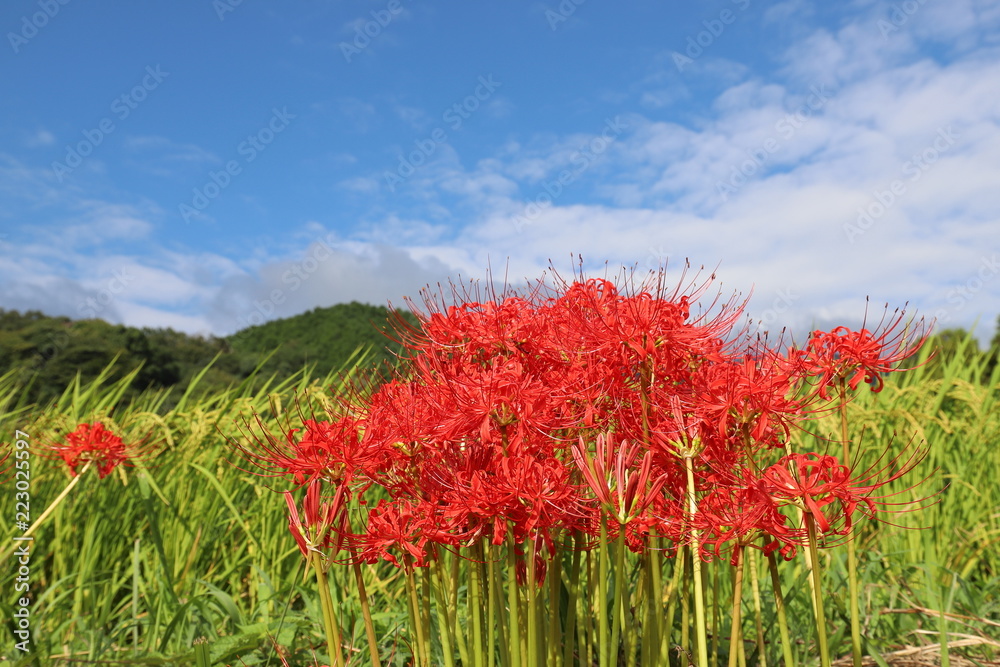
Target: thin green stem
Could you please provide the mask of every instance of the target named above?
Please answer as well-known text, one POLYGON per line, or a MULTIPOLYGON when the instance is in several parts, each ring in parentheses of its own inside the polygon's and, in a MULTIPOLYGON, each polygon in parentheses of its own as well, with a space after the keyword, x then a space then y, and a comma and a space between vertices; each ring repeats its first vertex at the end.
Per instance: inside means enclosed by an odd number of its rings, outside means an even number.
POLYGON ((615 591, 610 647, 611 659, 616 665, 619 651, 619 642, 624 621, 624 602, 626 585, 624 574, 625 566, 624 559, 626 546, 625 541, 625 524, 620 524, 615 551, 614 579, 615 591))
POLYGON ((550 559, 550 565, 547 572, 548 582, 548 593, 549 623, 546 641, 546 664, 555 667, 559 667, 561 654, 559 649, 562 643, 560 605, 562 559, 558 554, 550 559))
POLYGON ((653 580, 652 550, 648 549, 643 556, 642 564, 644 593, 643 602, 642 642, 640 652, 643 661, 648 665, 655 665, 657 661, 653 658, 652 641, 653 637, 659 635, 656 621, 658 616, 655 605, 656 590, 653 580))
POLYGON ((485 654, 483 638, 482 597, 482 585, 480 573, 480 563, 483 558, 482 542, 477 542, 473 548, 473 557, 469 563, 470 572, 469 583, 469 605, 471 613, 471 629, 473 650, 472 663, 473 667, 483 667, 485 654))
POLYGON ((718 667, 719 659, 719 643, 722 632, 721 633, 722 622, 721 618, 723 606, 720 600, 721 596, 720 592, 721 586, 721 568, 718 563, 714 563, 712 569, 712 622, 711 629, 712 633, 711 648, 710 654, 712 667, 718 667))
POLYGON ((574 540, 574 548, 570 576, 567 582, 568 592, 567 617, 564 633, 563 658, 562 662, 565 667, 570 667, 573 663, 578 614, 577 609, 577 604, 579 597, 581 562, 582 549, 581 544, 582 538, 578 532, 574 540))
POLYGON ((737 667, 740 648, 742 644, 742 593, 744 574, 744 559, 741 550, 737 550, 735 556, 736 560, 734 574, 734 579, 732 599, 730 640, 728 667, 737 667))
POLYGON ((500 558, 499 553, 500 546, 494 545, 489 545, 490 557, 488 563, 488 569, 491 589, 494 590, 494 605, 495 625, 497 630, 496 643, 500 650, 501 667, 510 667, 511 661, 510 647, 507 640, 507 617, 505 606, 502 602, 501 594, 503 590, 501 583, 501 568, 497 566, 500 558))
POLYGON ((667 610, 665 622, 660 639, 659 656, 662 662, 669 663, 671 640, 674 630, 674 621, 681 583, 683 579, 685 549, 677 547, 669 587, 666 593, 667 610))
POLYGON ((378 667, 380 664, 380 655, 369 603, 360 562, 354 558, 353 568, 362 610, 372 667, 378 667))
POLYGON ((758 664, 762 667, 767 667, 766 647, 763 624, 763 610, 761 599, 756 551, 753 549, 748 550, 748 563, 750 574, 755 616, 756 637, 758 653, 758 664))
POLYGON ((497 602, 498 590, 495 579, 495 567, 491 544, 484 547, 481 543, 479 551, 484 561, 485 573, 485 582, 487 593, 487 611, 486 615, 487 635, 487 644, 490 648, 487 657, 487 667, 495 667, 496 660, 497 632, 501 626, 497 613, 497 602))
MULTIPOLYGON (((855 540, 855 531, 851 530, 846 537, 847 545, 848 573, 849 584, 848 605, 850 614, 851 628, 852 659, 853 667, 862 667, 862 649, 860 625, 859 590, 857 566, 857 548, 855 540)), ((839 388, 840 399, 839 404, 841 431, 841 438, 843 446, 843 465, 851 467, 850 445, 848 430, 847 407, 847 388, 845 379, 841 377, 839 388)))
MULTIPOLYGON (((594 621, 597 612, 596 608, 598 584, 595 574, 596 565, 593 560, 597 557, 594 550, 587 552, 587 600, 591 601, 589 605, 581 599, 581 607, 583 624, 580 630, 584 659, 583 664, 590 666, 594 664, 595 659, 594 636, 595 636, 594 621)), ((599 661, 599 654, 596 658, 599 661)))
POLYGON ((310 551, 310 560, 316 577, 318 590, 320 598, 329 656, 335 667, 344 667, 344 659, 342 653, 342 642, 331 594, 328 578, 323 563, 322 555, 317 551, 310 551))
POLYGON ((416 667, 430 667, 425 646, 426 642, 422 617, 421 607, 416 586, 414 568, 406 565, 406 584, 410 599, 411 615, 411 625, 414 630, 416 645, 413 650, 413 657, 416 667))
POLYGON ((508 576, 507 587, 510 618, 509 626, 510 632, 510 638, 509 642, 512 667, 519 667, 523 664, 521 650, 519 589, 517 585, 516 572, 516 560, 515 545, 512 537, 508 537, 508 551, 507 556, 508 576))
POLYGON ((828 647, 825 613, 823 607, 821 591, 821 573, 818 555, 818 542, 816 533, 815 520, 811 514, 806 512, 804 516, 807 529, 812 570, 814 598, 814 602, 818 647, 820 654, 821 667, 830 667, 831 663, 828 647))
POLYGON ((611 651, 607 610, 608 585, 609 569, 608 541, 606 519, 603 513, 600 520, 600 532, 599 561, 597 609, 599 640, 599 667, 611 667, 611 651))
MULTIPOLYGON (((691 531, 692 543, 692 562, 695 609, 695 626, 697 645, 697 659, 699 667, 708 667, 708 655, 706 631, 705 603, 703 594, 702 563, 700 556, 700 532, 692 527, 691 531)), ((692 457, 686 456, 685 461, 688 489, 689 515, 692 519, 697 511, 696 493, 692 457)))
POLYGON ((775 555, 772 551, 768 556, 768 566, 771 579, 777 617, 782 645, 783 654, 785 667, 795 667, 794 654, 792 650, 784 598, 781 589, 781 582, 775 555))
POLYGON ((527 561, 526 583, 527 599, 527 667, 539 667, 539 661, 540 655, 538 631, 538 591, 536 583, 536 571, 535 544, 532 539, 530 552, 526 555, 527 561))
MULTIPOLYGON (((689 665, 694 665, 690 636, 691 620, 690 604, 691 596, 689 593, 691 578, 686 576, 679 581, 680 588, 678 590, 679 598, 681 602, 681 646, 684 656, 684 664, 689 665)), ((691 549, 688 545, 683 548, 684 567, 682 571, 687 569, 687 562, 691 557, 691 549)))
POLYGON ((422 594, 421 601, 421 620, 424 629, 425 645, 425 660, 429 666, 431 663, 431 608, 430 573, 427 568, 421 568, 420 574, 422 594))
MULTIPOLYGON (((29 537, 59 505, 80 480, 93 461, 88 461, 80 472, 74 476, 67 486, 63 490, 49 505, 38 518, 30 526, 25 532, 18 536, 24 538, 29 537)), ((0 557, 0 562, 4 562, 16 549, 17 543, 15 542, 13 546, 5 550, 0 557)))

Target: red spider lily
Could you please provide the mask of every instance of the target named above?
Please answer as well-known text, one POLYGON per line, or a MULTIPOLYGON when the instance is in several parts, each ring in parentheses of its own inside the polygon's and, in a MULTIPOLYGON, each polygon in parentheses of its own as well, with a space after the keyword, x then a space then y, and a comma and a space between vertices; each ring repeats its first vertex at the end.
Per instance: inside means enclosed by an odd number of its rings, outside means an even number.
POLYGON ((772 352, 765 350, 761 353, 753 352, 731 362, 705 365, 697 376, 699 383, 695 400, 700 412, 717 426, 720 437, 737 437, 737 442, 751 449, 780 447, 787 440, 791 425, 803 418, 803 402, 792 397, 794 386, 799 379, 776 363, 772 352))
POLYGON ((700 548, 704 559, 722 555, 727 547, 730 551, 730 562, 735 565, 742 550, 758 541, 762 537, 770 538, 762 549, 767 554, 779 549, 785 558, 791 558, 795 552, 795 547, 802 535, 786 526, 786 517, 781 514, 762 480, 754 478, 750 470, 743 469, 738 479, 734 479, 732 484, 717 485, 699 502, 698 511, 693 519, 693 524, 701 533, 700 548))
POLYGON ((863 379, 876 392, 881 391, 884 383, 881 375, 899 370, 897 364, 915 354, 928 338, 928 332, 922 319, 913 327, 908 327, 904 321, 905 311, 898 311, 888 322, 884 319, 874 331, 864 328, 856 332, 846 327, 838 327, 829 332, 814 331, 804 350, 791 350, 790 357, 793 363, 803 375, 820 376, 815 385, 821 399, 829 399, 828 388, 842 382, 855 391, 863 379))
POLYGON ((52 445, 48 448, 51 454, 63 460, 70 469, 72 476, 77 476, 79 467, 91 462, 96 463, 99 478, 103 479, 118 465, 127 462, 136 452, 127 446, 120 437, 108 430, 100 423, 81 423, 75 430, 65 436, 66 445, 52 445))
POLYGON ((349 483, 371 459, 374 453, 363 445, 356 420, 350 417, 342 417, 334 421, 303 420, 303 428, 290 428, 283 438, 275 437, 257 420, 263 435, 259 436, 251 434, 251 445, 234 442, 237 448, 250 463, 262 471, 263 476, 291 477, 295 485, 300 487, 320 479, 335 483, 349 483))
POLYGON ((362 562, 375 563, 382 559, 398 567, 423 567, 429 564, 430 556, 426 547, 429 540, 428 533, 433 534, 434 528, 431 517, 432 508, 418 504, 402 503, 393 503, 383 500, 369 513, 366 534, 354 537, 360 547, 358 556, 362 562))
MULTIPOLYGON (((579 498, 576 488, 570 483, 568 471, 561 462, 553 458, 539 460, 526 456, 502 458, 497 462, 495 480, 496 488, 509 499, 506 517, 512 527, 514 543, 520 544, 532 540, 543 542, 550 551, 554 551, 553 533, 560 530, 571 530, 580 524, 581 513, 578 507, 579 498)), ((493 538, 494 544, 500 544, 506 534, 506 530, 499 534, 495 529, 493 538)))
POLYGON ((308 485, 300 513, 291 492, 283 492, 289 512, 289 528, 303 556, 309 559, 311 551, 325 554, 325 549, 331 549, 335 552, 340 551, 346 532, 346 505, 350 492, 344 484, 337 485, 333 499, 323 500, 321 496, 322 480, 314 479, 308 485))
POLYGON ((635 442, 628 444, 624 441, 616 448, 612 438, 606 434, 599 434, 596 439, 596 454, 593 460, 589 457, 586 444, 582 435, 572 449, 572 455, 587 485, 594 493, 602 507, 618 524, 628 524, 647 509, 666 482, 662 476, 652 477, 653 454, 647 449, 644 453, 641 443, 635 442))
POLYGON ((876 484, 864 485, 860 480, 852 478, 850 469, 832 456, 811 453, 795 454, 784 457, 764 471, 763 477, 767 491, 775 500, 797 502, 816 522, 818 529, 824 533, 833 532, 845 535, 851 530, 853 512, 860 505, 868 516, 874 516, 876 509, 871 493, 889 480, 883 480, 876 484), (838 512, 823 511, 833 503, 838 503, 838 512), (833 524, 841 518, 845 521, 844 528, 836 529, 833 524))

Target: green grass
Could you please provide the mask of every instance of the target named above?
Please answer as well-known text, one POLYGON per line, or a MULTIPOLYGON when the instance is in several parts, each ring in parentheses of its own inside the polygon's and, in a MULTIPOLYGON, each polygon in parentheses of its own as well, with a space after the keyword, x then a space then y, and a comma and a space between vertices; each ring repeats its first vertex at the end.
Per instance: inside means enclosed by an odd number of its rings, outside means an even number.
MULTIPOLYGON (((100 481, 90 470, 35 534, 30 560, 32 657, 16 652, 12 623, 0 623, 0 664, 186 664, 279 665, 273 646, 284 646, 292 666, 326 661, 319 601, 288 528, 284 498, 269 488, 270 480, 244 472, 225 439, 239 436, 242 420, 256 412, 267 421, 300 419, 299 414, 322 413, 342 384, 337 374, 316 379, 304 371, 282 380, 254 376, 238 386, 213 394, 199 394, 197 380, 174 408, 163 411, 164 393, 146 392, 127 405, 119 404, 131 377, 72 384, 52 406, 26 406, 12 376, 0 377, 0 441, 13 442, 16 428, 31 435, 31 514, 36 518, 71 480, 62 463, 42 458, 40 443, 57 439, 82 421, 103 421, 128 440, 144 442, 157 453, 100 481)), ((926 443, 929 453, 911 477, 928 481, 910 492, 908 481, 897 482, 900 499, 937 493, 934 504, 919 512, 888 516, 894 524, 867 525, 859 534, 862 614, 868 651, 886 654, 903 647, 947 644, 946 655, 997 661, 1000 651, 1000 369, 984 380, 981 368, 959 353, 953 363, 933 363, 889 378, 881 395, 862 394, 850 407, 853 424, 867 424, 861 440, 869 451, 900 450, 911 440, 926 443)), ((410 655, 405 584, 396 569, 383 566, 366 571, 384 663, 406 665, 410 655)), ((812 614, 802 566, 795 562, 782 570, 793 637, 804 639, 797 647, 799 664, 812 664, 812 614)), ((849 652, 844 555, 834 551, 821 554, 832 594, 826 599, 832 650, 839 656, 849 652)), ((348 567, 331 569, 335 599, 356 664, 366 664, 364 631, 348 567)), ((13 546, 14 491, 11 472, 0 493, 0 555, 13 546)), ((0 619, 12 619, 15 608, 16 559, 0 560, 0 619)), ((752 595, 743 595, 747 664, 757 662, 752 595)), ((706 588, 728 601, 729 570, 712 567, 706 572, 706 588)), ((769 637, 766 662, 779 665, 781 654, 776 637, 769 637)), ((767 594, 762 599, 765 627, 774 627, 774 604, 767 594)), ((463 585, 450 593, 464 615, 467 591, 463 585)), ((764 562, 758 558, 757 574, 763 589, 770 590, 764 562)), ((821 431, 837 433, 833 414, 819 423, 821 431)), ((719 647, 727 647, 728 628, 721 627, 719 647)), ((562 569, 566 577, 573 565, 568 553, 562 569)), ((640 586, 637 562, 629 563, 640 586)), ((434 602, 432 618, 445 609, 434 602)))

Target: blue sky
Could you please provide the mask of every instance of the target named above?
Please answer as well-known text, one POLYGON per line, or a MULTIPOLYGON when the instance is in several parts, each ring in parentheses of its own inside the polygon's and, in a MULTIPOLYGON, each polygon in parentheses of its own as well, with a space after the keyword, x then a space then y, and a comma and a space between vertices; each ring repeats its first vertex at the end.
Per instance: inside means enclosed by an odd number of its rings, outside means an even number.
POLYGON ((0 307, 221 335, 272 318, 351 300, 397 304, 429 283, 507 275, 512 283, 540 277, 550 264, 570 275, 577 255, 594 274, 625 265, 645 271, 666 262, 674 280, 686 261, 716 270, 720 290, 753 295, 749 312, 769 329, 858 322, 870 303, 910 307, 945 327, 978 324, 980 335, 991 336, 1000 296, 1000 0, 922 0, 834 2, 734 0, 612 3, 588 0, 445 3, 393 0, 280 3, 227 0, 154 3, 8 0, 0 9, 0 307))

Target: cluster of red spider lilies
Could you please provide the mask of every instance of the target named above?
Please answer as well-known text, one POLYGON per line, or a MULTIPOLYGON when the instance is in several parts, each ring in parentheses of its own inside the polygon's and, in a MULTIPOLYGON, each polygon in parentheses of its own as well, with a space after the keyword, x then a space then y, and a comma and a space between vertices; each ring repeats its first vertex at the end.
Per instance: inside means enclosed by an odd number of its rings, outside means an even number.
POLYGON ((411 358, 398 374, 362 400, 344 400, 341 412, 325 420, 310 419, 279 437, 257 437, 240 448, 259 467, 307 489, 301 512, 290 504, 292 532, 302 551, 352 549, 363 562, 386 560, 401 566, 423 567, 434 552, 429 544, 457 547, 483 539, 499 545, 509 538, 540 558, 536 574, 541 578, 545 561, 567 536, 578 532, 598 538, 602 517, 613 541, 621 530, 631 551, 642 552, 651 532, 676 544, 697 544, 703 558, 734 557, 742 547, 766 538, 761 548, 790 557, 805 539, 799 509, 814 519, 820 534, 847 534, 858 511, 871 517, 877 510, 878 488, 908 470, 906 464, 859 471, 833 455, 795 451, 795 434, 819 413, 842 405, 860 385, 881 390, 882 376, 919 348, 925 336, 906 330, 902 312, 878 329, 815 331, 803 347, 770 348, 764 339, 732 334, 743 309, 733 301, 693 316, 691 306, 700 292, 664 294, 660 284, 626 295, 608 280, 592 279, 565 285, 553 294, 543 291, 437 308, 421 315, 422 329, 400 332, 411 358), (375 484, 389 492, 367 515, 367 529, 357 534, 347 525, 346 502, 375 484))
POLYGON ((708 285, 666 289, 662 271, 638 287, 623 291, 607 279, 583 279, 449 305, 428 297, 418 330, 401 326, 399 336, 409 352, 405 364, 374 391, 354 393, 335 415, 309 419, 279 435, 257 434, 236 445, 260 469, 306 489, 300 505, 287 493, 291 531, 303 554, 322 569, 334 561, 387 562, 408 570, 433 564, 443 549, 487 556, 482 546, 507 544, 518 580, 542 584, 547 570, 566 547, 589 549, 616 542, 639 554, 655 543, 675 554, 679 546, 693 548, 695 576, 701 561, 724 558, 738 565, 747 546, 790 560, 802 546, 845 542, 859 517, 874 517, 880 510, 880 488, 911 470, 920 454, 885 456, 861 471, 852 465, 845 420, 841 457, 828 454, 830 439, 819 453, 808 425, 826 411, 842 410, 860 386, 880 391, 883 377, 922 345, 927 332, 896 311, 871 329, 815 331, 802 346, 773 344, 739 326, 745 304, 732 298, 693 312, 708 285), (359 521, 347 508, 370 495, 369 509, 359 521))

